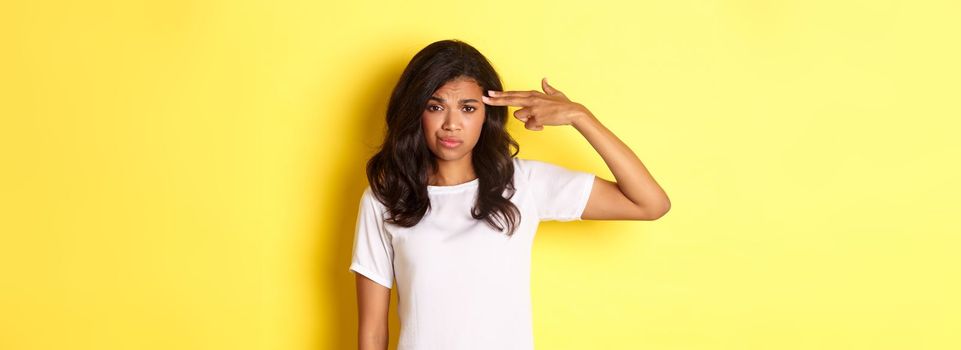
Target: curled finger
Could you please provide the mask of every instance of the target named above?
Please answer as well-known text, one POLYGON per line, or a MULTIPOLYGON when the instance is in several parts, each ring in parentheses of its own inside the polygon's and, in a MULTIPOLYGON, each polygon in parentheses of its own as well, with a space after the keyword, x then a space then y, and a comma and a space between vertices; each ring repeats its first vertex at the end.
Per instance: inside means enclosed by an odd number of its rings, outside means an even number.
POLYGON ((530 117, 531 117, 531 113, 530 108, 522 108, 517 110, 513 113, 514 117, 522 122, 527 122, 530 117))

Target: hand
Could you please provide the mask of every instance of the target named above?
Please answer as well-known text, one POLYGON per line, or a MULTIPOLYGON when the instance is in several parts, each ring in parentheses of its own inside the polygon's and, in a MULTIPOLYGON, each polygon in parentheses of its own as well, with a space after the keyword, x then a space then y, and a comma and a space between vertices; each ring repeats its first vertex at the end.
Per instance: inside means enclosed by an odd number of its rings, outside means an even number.
POLYGON ((513 112, 514 117, 525 123, 525 128, 535 131, 543 130, 543 125, 571 125, 577 120, 591 114, 589 110, 581 104, 571 101, 561 92, 548 84, 545 77, 541 82, 544 93, 535 90, 525 91, 500 91, 488 90, 491 97, 481 96, 485 104, 497 106, 519 106, 524 107, 513 112))

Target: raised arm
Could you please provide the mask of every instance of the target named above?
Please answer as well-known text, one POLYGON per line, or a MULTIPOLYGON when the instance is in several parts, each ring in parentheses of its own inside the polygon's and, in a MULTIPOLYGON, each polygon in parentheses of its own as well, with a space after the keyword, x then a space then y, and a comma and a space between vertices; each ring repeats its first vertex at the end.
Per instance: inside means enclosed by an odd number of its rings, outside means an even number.
POLYGON ((484 97, 484 102, 491 105, 511 105, 524 107, 514 112, 514 117, 524 123, 526 128, 533 131, 543 130, 543 125, 571 125, 583 135, 603 159, 617 181, 613 182, 597 177, 581 219, 586 220, 654 220, 660 218, 669 211, 671 205, 668 197, 633 151, 600 122, 585 106, 570 100, 560 91, 548 84, 545 77, 541 82, 544 93, 535 90, 525 91, 487 91, 492 97, 484 97))
POLYGON ((588 141, 603 159, 617 181, 613 182, 597 177, 582 216, 583 220, 618 220, 622 219, 639 220, 656 220, 668 212, 671 205, 668 197, 633 151, 600 122, 597 118, 585 108, 585 114, 575 119, 572 124, 588 141))

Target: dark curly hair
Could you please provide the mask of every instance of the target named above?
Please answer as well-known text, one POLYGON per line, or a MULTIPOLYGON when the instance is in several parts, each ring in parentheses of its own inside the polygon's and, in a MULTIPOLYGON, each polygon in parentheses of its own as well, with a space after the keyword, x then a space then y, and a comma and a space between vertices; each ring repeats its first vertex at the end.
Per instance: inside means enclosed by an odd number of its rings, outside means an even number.
MULTIPOLYGON (((447 82, 464 77, 474 80, 487 96, 487 90, 503 90, 500 78, 488 60, 476 49, 463 41, 453 39, 433 42, 416 53, 405 68, 391 94, 386 113, 386 135, 379 151, 368 160, 366 167, 368 182, 373 193, 387 208, 386 222, 404 227, 415 226, 430 208, 427 185, 430 169, 436 169, 436 158, 427 146, 421 122, 422 114, 432 94, 447 82)), ((507 106, 487 106, 485 116, 478 141, 471 152, 472 162, 479 181, 477 199, 471 212, 473 219, 484 220, 500 232, 507 228, 508 237, 513 235, 521 216, 519 209, 509 200, 515 193, 513 160, 519 151, 519 145, 506 130, 507 106)))

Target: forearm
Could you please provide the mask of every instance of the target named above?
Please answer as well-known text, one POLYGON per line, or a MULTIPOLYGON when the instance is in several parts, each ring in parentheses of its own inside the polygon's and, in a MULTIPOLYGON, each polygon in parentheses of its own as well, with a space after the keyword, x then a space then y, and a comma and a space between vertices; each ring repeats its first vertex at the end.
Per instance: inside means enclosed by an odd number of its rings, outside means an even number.
POLYGON ((387 350, 389 340, 388 333, 385 329, 384 331, 372 332, 360 332, 358 339, 358 350, 387 350))
POLYGON ((603 159, 615 178, 616 182, 622 193, 637 205, 655 211, 667 211, 670 206, 670 202, 666 194, 653 178, 644 165, 634 152, 606 127, 590 112, 585 109, 585 113, 572 121, 572 126, 581 133, 603 159))

